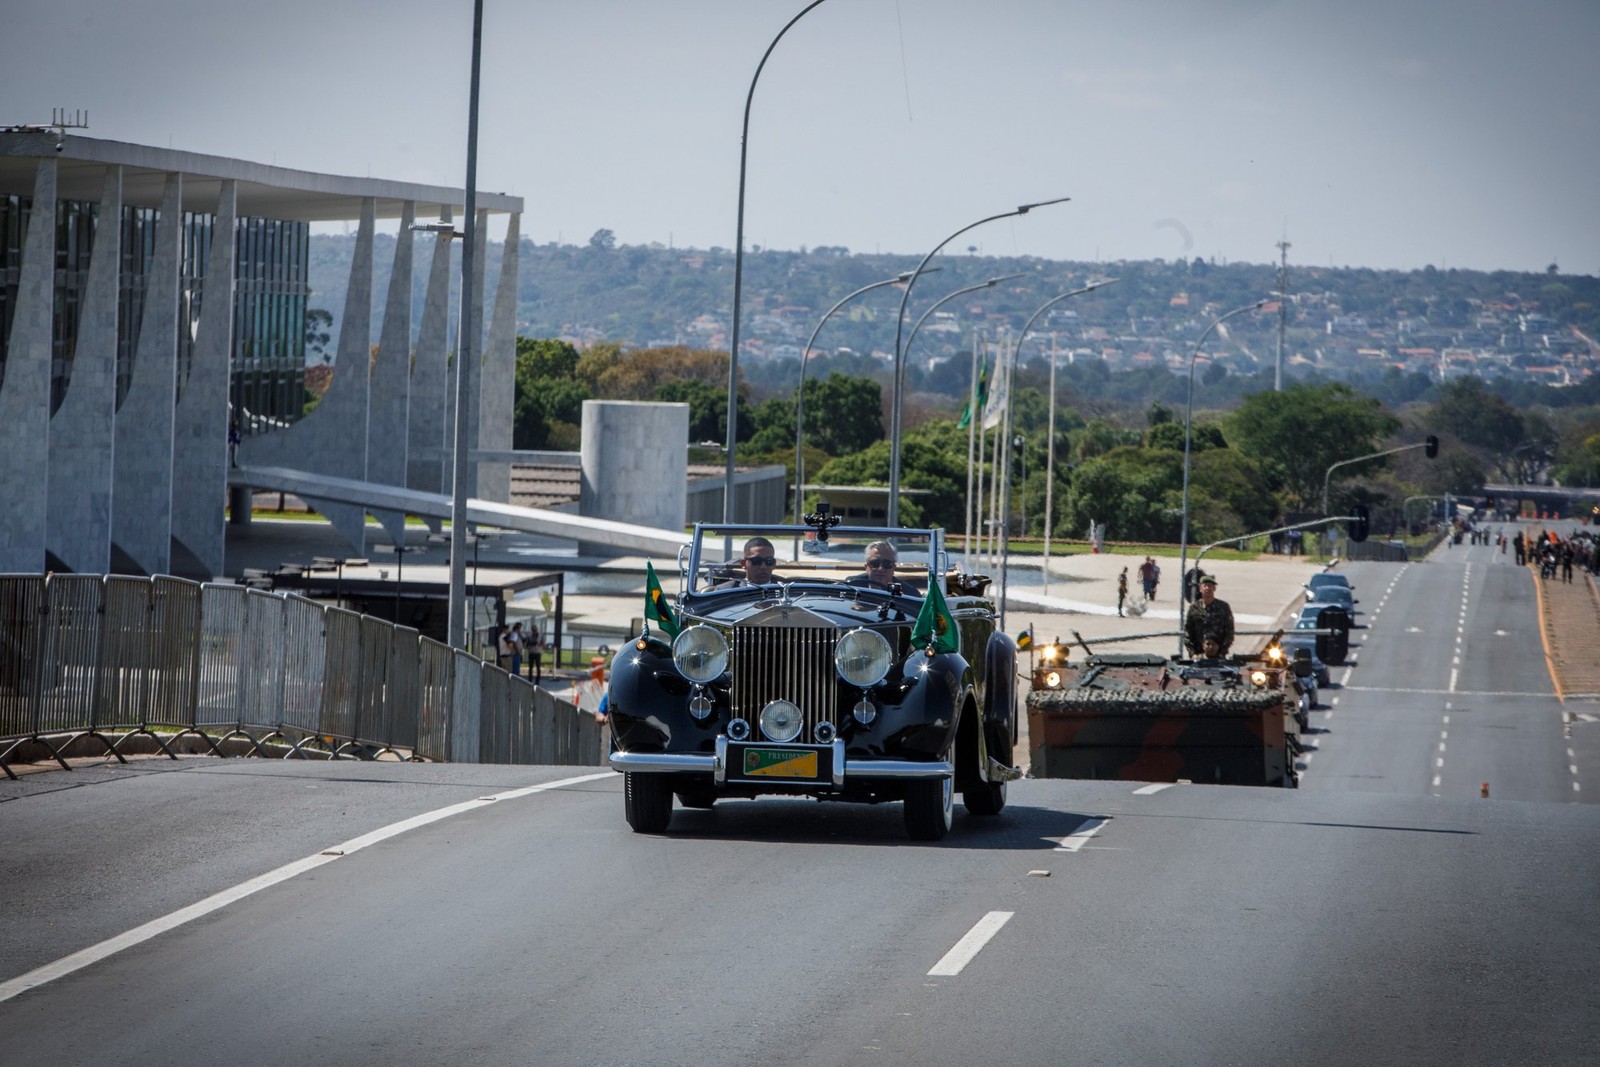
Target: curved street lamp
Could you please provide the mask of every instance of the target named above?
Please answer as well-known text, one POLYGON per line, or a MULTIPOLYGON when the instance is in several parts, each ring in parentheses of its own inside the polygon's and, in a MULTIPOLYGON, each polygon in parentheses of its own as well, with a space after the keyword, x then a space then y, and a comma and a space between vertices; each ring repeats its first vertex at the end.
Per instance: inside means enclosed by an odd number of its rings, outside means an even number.
MULTIPOLYGON (((1055 402, 1055 363, 1052 357, 1050 388, 1045 523, 1043 584, 1048 591, 1049 540, 1053 513, 1053 481, 1055 402)), ((1091 283, 1078 289, 1057 295, 1040 306, 1026 322, 1012 347, 1012 367, 1018 362, 1022 346, 1035 321, 1052 306, 1071 297, 1091 292, 1099 288, 1116 283, 1119 279, 1112 278, 1091 283)), ((1000 592, 1001 600, 1001 624, 1004 625, 1004 608, 1008 569, 1010 479, 1006 477, 1002 491, 1002 513, 1004 520, 1001 531, 1002 555, 1000 592)), ((1008 404, 1006 419, 1006 431, 1009 436, 1010 408, 1008 404)))
POLYGON ((894 373, 895 392, 891 408, 891 445, 887 526, 898 526, 900 464, 901 459, 902 397, 899 386, 903 376, 903 358, 902 337, 907 305, 912 288, 929 261, 950 241, 982 224, 1004 218, 1023 215, 1035 208, 1066 202, 1071 197, 1063 197, 1021 205, 1013 210, 985 217, 963 227, 940 242, 922 259, 906 286, 897 318, 894 373))
POLYGON ((904 271, 894 277, 875 282, 857 289, 839 300, 820 319, 809 338, 801 356, 799 379, 796 391, 796 446, 794 523, 800 526, 802 519, 804 465, 802 445, 803 437, 804 413, 803 389, 806 378, 809 356, 815 340, 824 324, 846 303, 858 296, 876 289, 909 281, 912 271, 904 271))
POLYGON ((450 552, 447 600, 447 640, 452 649, 466 649, 470 643, 465 602, 465 577, 469 460, 473 427, 471 400, 477 387, 475 371, 479 357, 473 329, 473 303, 477 296, 474 269, 477 241, 476 194, 483 13, 483 0, 475 0, 473 7, 462 244, 460 296, 457 349, 455 364, 455 421, 453 431, 450 552))
POLYGON ((1231 318, 1263 307, 1268 301, 1263 299, 1228 311, 1213 321, 1199 337, 1192 348, 1188 363, 1188 388, 1185 421, 1184 456, 1182 494, 1182 514, 1180 538, 1180 564, 1179 585, 1180 599, 1178 653, 1181 658, 1183 650, 1183 626, 1188 599, 1187 562, 1187 542, 1189 515, 1189 494, 1192 439, 1192 411, 1194 392, 1194 372, 1196 358, 1207 337, 1224 322, 1231 318))
MULTIPOLYGON (((1024 277, 1024 272, 991 278, 981 283, 959 289, 942 297, 932 305, 918 318, 904 344, 905 360, 900 369, 900 378, 893 384, 897 394, 903 385, 905 364, 909 362, 909 353, 914 340, 924 321, 935 311, 945 303, 959 296, 987 288, 991 288, 1001 282, 1024 277)), ((924 274, 934 272, 940 268, 929 268, 924 274)))
POLYGON ((741 139, 737 213, 735 271, 727 400, 726 460, 723 517, 724 523, 732 523, 734 517, 735 459, 739 341, 741 311, 744 221, 747 153, 750 115, 756 85, 766 62, 780 40, 798 20, 825 1, 813 0, 782 28, 766 49, 751 81, 744 109, 741 139))

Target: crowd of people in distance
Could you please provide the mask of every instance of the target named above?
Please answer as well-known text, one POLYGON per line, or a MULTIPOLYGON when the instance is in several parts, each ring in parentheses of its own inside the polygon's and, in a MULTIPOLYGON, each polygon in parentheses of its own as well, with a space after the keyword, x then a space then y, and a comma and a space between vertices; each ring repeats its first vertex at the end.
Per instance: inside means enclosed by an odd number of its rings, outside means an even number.
MULTIPOLYGON (((1542 579, 1557 579, 1570 583, 1576 571, 1600 575, 1600 541, 1593 532, 1573 530, 1570 537, 1563 539, 1553 530, 1541 530, 1534 534, 1525 536, 1519 531, 1510 541, 1517 565, 1536 566, 1542 579)), ((1503 533, 1500 540, 1501 552, 1505 552, 1505 541, 1503 533)))

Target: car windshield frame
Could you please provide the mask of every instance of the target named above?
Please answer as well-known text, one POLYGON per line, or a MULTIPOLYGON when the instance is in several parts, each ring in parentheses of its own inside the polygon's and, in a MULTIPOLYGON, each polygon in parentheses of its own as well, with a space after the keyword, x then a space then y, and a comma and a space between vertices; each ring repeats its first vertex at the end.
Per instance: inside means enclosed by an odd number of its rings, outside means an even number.
POLYGON ((778 524, 696 523, 689 544, 680 555, 680 594, 696 596, 744 585, 736 562, 742 557, 744 544, 753 537, 764 537, 774 545, 776 579, 777 583, 818 582, 837 584, 864 574, 865 549, 876 541, 889 541, 897 549, 897 580, 905 584, 908 595, 922 595, 909 587, 911 583, 923 584, 952 569, 942 527, 924 528, 837 525, 820 532, 815 526, 778 524))

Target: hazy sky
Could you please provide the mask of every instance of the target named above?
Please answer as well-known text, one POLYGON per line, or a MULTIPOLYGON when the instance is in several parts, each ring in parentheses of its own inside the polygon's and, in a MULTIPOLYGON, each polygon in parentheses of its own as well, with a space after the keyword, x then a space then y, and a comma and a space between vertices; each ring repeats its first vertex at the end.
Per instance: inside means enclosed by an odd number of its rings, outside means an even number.
MULTIPOLYGON (((1508 269, 1600 274, 1600 0, 825 0, 779 42, 756 89, 749 147, 745 243, 789 249, 827 245, 920 256, 960 226, 1028 202, 1069 195, 1073 202, 977 228, 949 248, 1083 260, 1198 257, 1269 262, 1287 235, 1291 265, 1508 269)), ((0 0, 0 124, 47 121, 52 107, 89 109, 92 136, 206 152, 319 171, 460 186, 464 181, 471 0, 0 0)), ((485 0, 479 187, 525 198, 524 236, 579 244, 608 227, 621 243, 733 248, 744 97, 764 49, 806 0, 485 0)))

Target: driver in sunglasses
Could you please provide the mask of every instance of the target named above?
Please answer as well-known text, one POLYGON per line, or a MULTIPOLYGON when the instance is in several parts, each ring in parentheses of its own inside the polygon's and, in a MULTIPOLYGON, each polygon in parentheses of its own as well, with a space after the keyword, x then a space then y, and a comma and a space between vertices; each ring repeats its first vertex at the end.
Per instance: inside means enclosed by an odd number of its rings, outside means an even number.
POLYGON ((753 537, 745 543, 742 558, 739 563, 743 570, 744 582, 753 585, 764 585, 782 580, 772 572, 776 563, 776 556, 774 547, 770 541, 761 537, 753 537))

